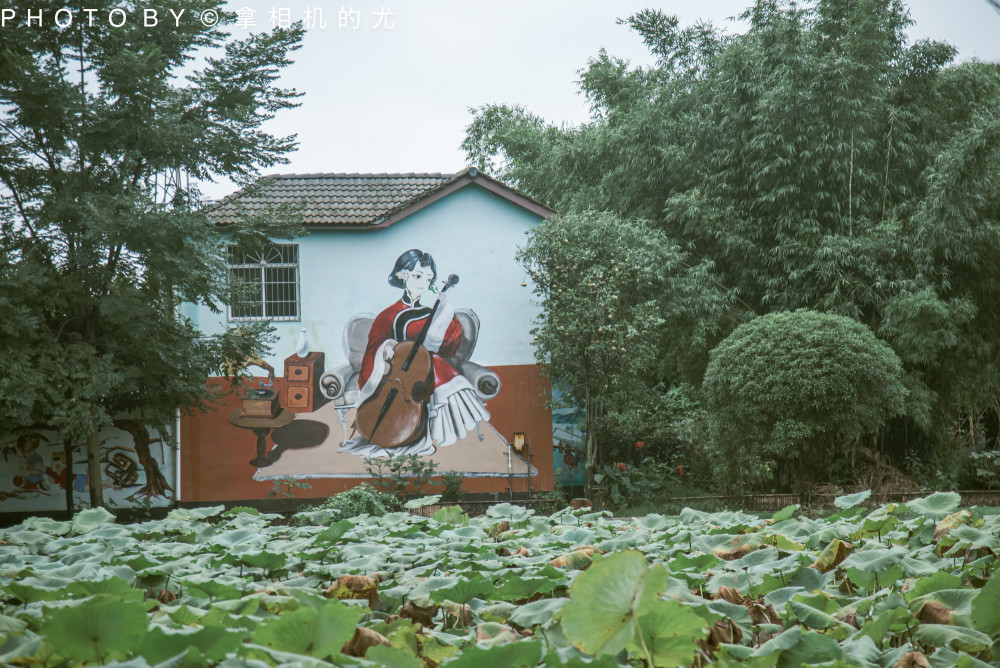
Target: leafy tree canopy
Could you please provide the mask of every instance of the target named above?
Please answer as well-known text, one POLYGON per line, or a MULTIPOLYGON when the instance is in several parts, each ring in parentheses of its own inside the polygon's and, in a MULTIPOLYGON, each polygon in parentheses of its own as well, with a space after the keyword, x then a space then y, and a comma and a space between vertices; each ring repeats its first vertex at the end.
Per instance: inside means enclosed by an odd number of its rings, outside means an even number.
POLYGON ((863 324, 843 316, 799 309, 793 312, 771 313, 741 325, 712 351, 704 380, 705 400, 721 477, 742 488, 771 480, 784 473, 803 488, 828 473, 830 462, 848 442, 875 429, 902 410, 905 391, 901 381, 902 364, 896 354, 863 324))
POLYGON ((717 342, 738 323, 756 315, 804 308, 843 315, 864 323, 895 350, 903 362, 908 421, 921 429, 898 427, 899 440, 921 432, 930 444, 953 419, 994 409, 1000 390, 1000 304, 997 300, 1000 240, 1000 66, 979 61, 954 65, 955 48, 935 41, 907 42, 908 12, 899 0, 819 0, 808 3, 759 0, 742 15, 750 28, 735 36, 706 23, 688 27, 656 10, 645 10, 623 21, 641 34, 657 63, 639 69, 602 51, 581 72, 580 85, 591 105, 592 120, 578 127, 556 127, 519 106, 492 105, 476 109, 464 146, 471 160, 562 211, 605 210, 626 218, 647 218, 671 245, 708 270, 712 286, 724 286, 729 311, 695 313, 675 331, 682 340, 691 329, 718 333, 717 342))
MULTIPOLYGON (((224 29, 237 18, 217 3, 172 2, 169 9, 183 18, 146 26, 138 6, 98 0, 87 5, 102 17, 117 6, 133 16, 119 27, 72 10, 72 22, 53 20, 60 2, 9 3, 18 18, 43 10, 42 25, 12 25, 0 29, 0 347, 4 352, 5 373, 0 378, 0 425, 5 430, 31 425, 57 429, 66 440, 94 434, 122 412, 139 410, 152 419, 166 420, 180 406, 199 406, 206 398, 204 380, 226 357, 258 349, 267 327, 245 327, 208 340, 175 312, 181 302, 205 303, 215 308, 228 299, 222 238, 203 216, 197 190, 181 180, 226 177, 249 184, 260 166, 277 165, 295 144, 295 137, 272 137, 262 125, 278 111, 295 105, 296 92, 276 86, 277 77, 302 39, 301 27, 258 33, 236 40, 224 29), (210 30, 197 19, 206 8, 219 11, 222 21, 210 30)), ((234 232, 240 243, 259 243, 269 236, 288 236, 292 227, 271 217, 254 220, 234 232)), ((166 5, 154 5, 161 18, 171 16, 166 5)))
POLYGON ((715 332, 685 326, 693 312, 702 314, 698 321, 709 325, 723 308, 723 295, 708 283, 705 263, 692 264, 689 255, 671 243, 662 231, 643 222, 623 219, 614 214, 589 212, 558 216, 539 223, 518 255, 534 284, 534 293, 545 305, 534 331, 536 358, 544 364, 555 388, 571 403, 585 408, 588 438, 586 471, 591 472, 600 454, 595 440, 601 409, 634 405, 638 411, 664 400, 662 378, 678 365, 700 366, 715 332))

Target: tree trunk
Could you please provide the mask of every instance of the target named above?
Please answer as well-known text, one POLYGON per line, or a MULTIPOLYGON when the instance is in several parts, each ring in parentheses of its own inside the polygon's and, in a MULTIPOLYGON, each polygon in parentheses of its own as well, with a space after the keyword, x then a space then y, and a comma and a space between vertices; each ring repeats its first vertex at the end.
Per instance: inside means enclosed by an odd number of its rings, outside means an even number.
POLYGON ((147 498, 161 496, 165 497, 167 491, 173 491, 160 470, 158 464, 151 454, 149 446, 151 440, 148 430, 137 422, 130 420, 114 420, 114 426, 130 433, 132 437, 138 459, 145 473, 146 484, 132 496, 142 496, 147 498))
POLYGON ((596 402, 592 401, 589 390, 587 393, 585 411, 585 425, 584 423, 586 443, 584 471, 585 469, 585 497, 592 500, 593 492, 593 480, 597 459, 597 451, 598 449, 596 423, 596 402))
POLYGON ((75 511, 75 477, 73 465, 73 458, 74 450, 72 441, 69 438, 64 441, 64 448, 63 452, 65 459, 65 496, 66 508, 69 514, 71 520, 75 511))
POLYGON ((103 476, 101 468, 99 431, 97 427, 96 420, 92 420, 92 429, 87 441, 87 456, 88 476, 90 495, 90 508, 104 507, 103 488, 103 476))

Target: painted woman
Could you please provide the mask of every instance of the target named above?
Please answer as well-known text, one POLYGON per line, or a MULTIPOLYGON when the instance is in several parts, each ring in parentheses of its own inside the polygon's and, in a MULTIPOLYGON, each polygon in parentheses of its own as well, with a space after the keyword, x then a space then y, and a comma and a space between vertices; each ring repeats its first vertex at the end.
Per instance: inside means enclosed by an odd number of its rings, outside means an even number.
POLYGON ((445 295, 437 292, 433 285, 437 275, 436 263, 431 255, 418 249, 411 249, 399 256, 388 278, 389 285, 403 290, 400 300, 383 310, 373 321, 358 378, 359 388, 358 406, 375 393, 384 375, 389 371, 396 344, 415 340, 426 324, 437 302, 437 308, 423 344, 431 354, 434 382, 434 390, 428 405, 428 428, 421 438, 409 445, 388 449, 371 444, 359 432, 345 444, 344 451, 367 457, 392 456, 412 454, 430 455, 439 447, 452 445, 478 426, 480 421, 489 421, 489 413, 470 383, 446 360, 456 354, 462 339, 462 327, 445 295))

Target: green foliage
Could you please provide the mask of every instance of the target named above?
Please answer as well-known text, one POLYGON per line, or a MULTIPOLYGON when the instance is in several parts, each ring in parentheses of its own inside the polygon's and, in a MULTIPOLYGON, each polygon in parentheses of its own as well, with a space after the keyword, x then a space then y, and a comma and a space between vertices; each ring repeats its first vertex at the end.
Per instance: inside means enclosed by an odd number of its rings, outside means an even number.
POLYGON ((294 490, 301 489, 299 490, 311 489, 312 485, 309 483, 290 476, 286 476, 272 481, 272 490, 265 496, 270 499, 281 497, 287 499, 295 497, 294 490))
POLYGON ((1000 450, 992 450, 984 452, 971 454, 973 470, 980 485, 988 489, 995 489, 1000 488, 1000 450))
MULTIPOLYGON (((77 9, 70 29, 48 19, 38 26, 5 28, 0 65, 0 346, 4 349, 5 372, 0 379, 0 421, 6 428, 45 425, 73 442, 95 434, 123 412, 134 411, 156 427, 171 423, 178 408, 199 408, 211 399, 204 378, 219 374, 222 362, 260 351, 268 342, 269 323, 255 323, 207 338, 176 311, 181 303, 205 304, 217 310, 231 298, 221 233, 206 222, 198 191, 186 182, 227 177, 248 185, 260 167, 278 165, 295 145, 294 137, 275 138, 262 127, 278 111, 295 105, 296 92, 275 86, 280 73, 301 41, 302 27, 261 32, 235 40, 225 28, 238 19, 219 2, 198 3, 182 0, 172 8, 186 17, 177 24, 162 19, 154 27, 132 19, 119 26, 90 24, 77 9), (194 18, 207 9, 219 11, 221 23, 210 29, 194 18)), ((238 227, 234 236, 241 242, 295 234, 297 221, 265 213, 238 227)), ((99 15, 117 7, 112 0, 98 0, 87 7, 99 15)), ((30 2, 12 2, 7 7, 21 17, 34 10, 30 2)), ((96 439, 91 450, 91 480, 97 480, 96 439)), ((92 502, 100 502, 101 485, 92 485, 92 502)))
POLYGON ((599 466, 594 476, 594 483, 605 490, 605 498, 612 510, 625 511, 639 503, 650 498, 663 488, 667 481, 675 477, 667 467, 654 461, 652 457, 647 457, 637 464, 627 464, 623 462, 616 462, 599 466))
MULTIPOLYGON (((863 323, 891 346, 903 363, 907 416, 888 425, 883 444, 899 464, 906 452, 949 454, 945 428, 961 417, 981 420, 1000 395, 1000 308, 994 258, 1000 250, 997 228, 1000 197, 1000 69, 988 62, 953 63, 954 47, 924 40, 908 43, 905 32, 911 22, 904 5, 896 0, 810 1, 758 0, 742 15, 748 29, 734 36, 705 23, 687 27, 657 10, 643 10, 623 21, 640 35, 656 59, 654 66, 637 68, 601 50, 580 75, 580 88, 592 105, 591 121, 577 127, 556 127, 521 107, 493 105, 476 109, 464 145, 470 160, 568 215, 598 209, 628 219, 645 219, 662 234, 664 252, 673 247, 705 274, 699 291, 682 295, 687 316, 670 323, 670 337, 688 351, 689 368, 675 359, 668 344, 658 379, 668 388, 677 385, 677 370, 698 385, 708 360, 699 354, 753 316, 804 308, 843 315, 863 323), (705 294, 717 308, 703 308, 705 294)), ((639 399, 613 406, 617 412, 642 403, 639 399)))
POLYGON ((365 482, 344 492, 334 495, 318 506, 316 510, 323 515, 328 515, 335 520, 342 520, 364 514, 374 517, 378 517, 401 509, 401 503, 396 495, 383 492, 376 489, 365 482))
POLYGON ((764 315, 740 326, 712 352, 703 385, 719 475, 741 489, 761 486, 775 480, 777 488, 795 484, 799 490, 828 474, 830 463, 851 440, 875 430, 903 409, 905 390, 901 381, 901 363, 890 347, 876 338, 866 326, 843 316, 800 310, 764 315))
POLYGON ((381 491, 401 497, 409 495, 426 493, 426 487, 434 487, 430 480, 435 474, 437 463, 428 458, 411 454, 400 456, 390 457, 386 459, 378 458, 366 459, 365 464, 366 471, 375 479, 375 487, 381 491))
POLYGON ((534 294, 539 298, 542 311, 534 330, 536 359, 545 366, 554 388, 560 391, 564 401, 584 408, 587 439, 585 466, 590 479, 602 454, 597 439, 602 416, 642 406, 656 407, 661 398, 658 389, 665 374, 675 375, 677 368, 692 368, 691 360, 706 356, 712 344, 713 329, 693 331, 682 327, 693 311, 714 312, 720 307, 705 277, 706 267, 693 261, 654 227, 640 221, 622 219, 613 214, 587 212, 548 219, 535 227, 517 256, 533 281, 534 294))
POLYGON ((463 482, 463 477, 461 473, 454 471, 446 471, 441 476, 441 480, 442 490, 441 499, 446 502, 458 502, 461 498, 461 490, 463 482))

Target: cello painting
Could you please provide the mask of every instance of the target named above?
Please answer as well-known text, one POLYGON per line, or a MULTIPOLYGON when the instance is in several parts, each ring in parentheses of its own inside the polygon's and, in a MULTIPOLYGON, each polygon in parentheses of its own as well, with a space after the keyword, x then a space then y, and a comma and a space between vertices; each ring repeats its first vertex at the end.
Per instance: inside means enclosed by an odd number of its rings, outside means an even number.
POLYGON ((372 324, 358 380, 359 392, 355 435, 345 443, 345 450, 363 456, 378 456, 392 448, 394 454, 432 454, 436 448, 452 445, 491 416, 468 380, 445 360, 457 353, 462 340, 462 326, 444 292, 460 281, 453 273, 439 290, 436 286, 437 266, 431 254, 412 248, 400 255, 388 277, 389 285, 402 289, 401 299, 378 314, 372 324))

